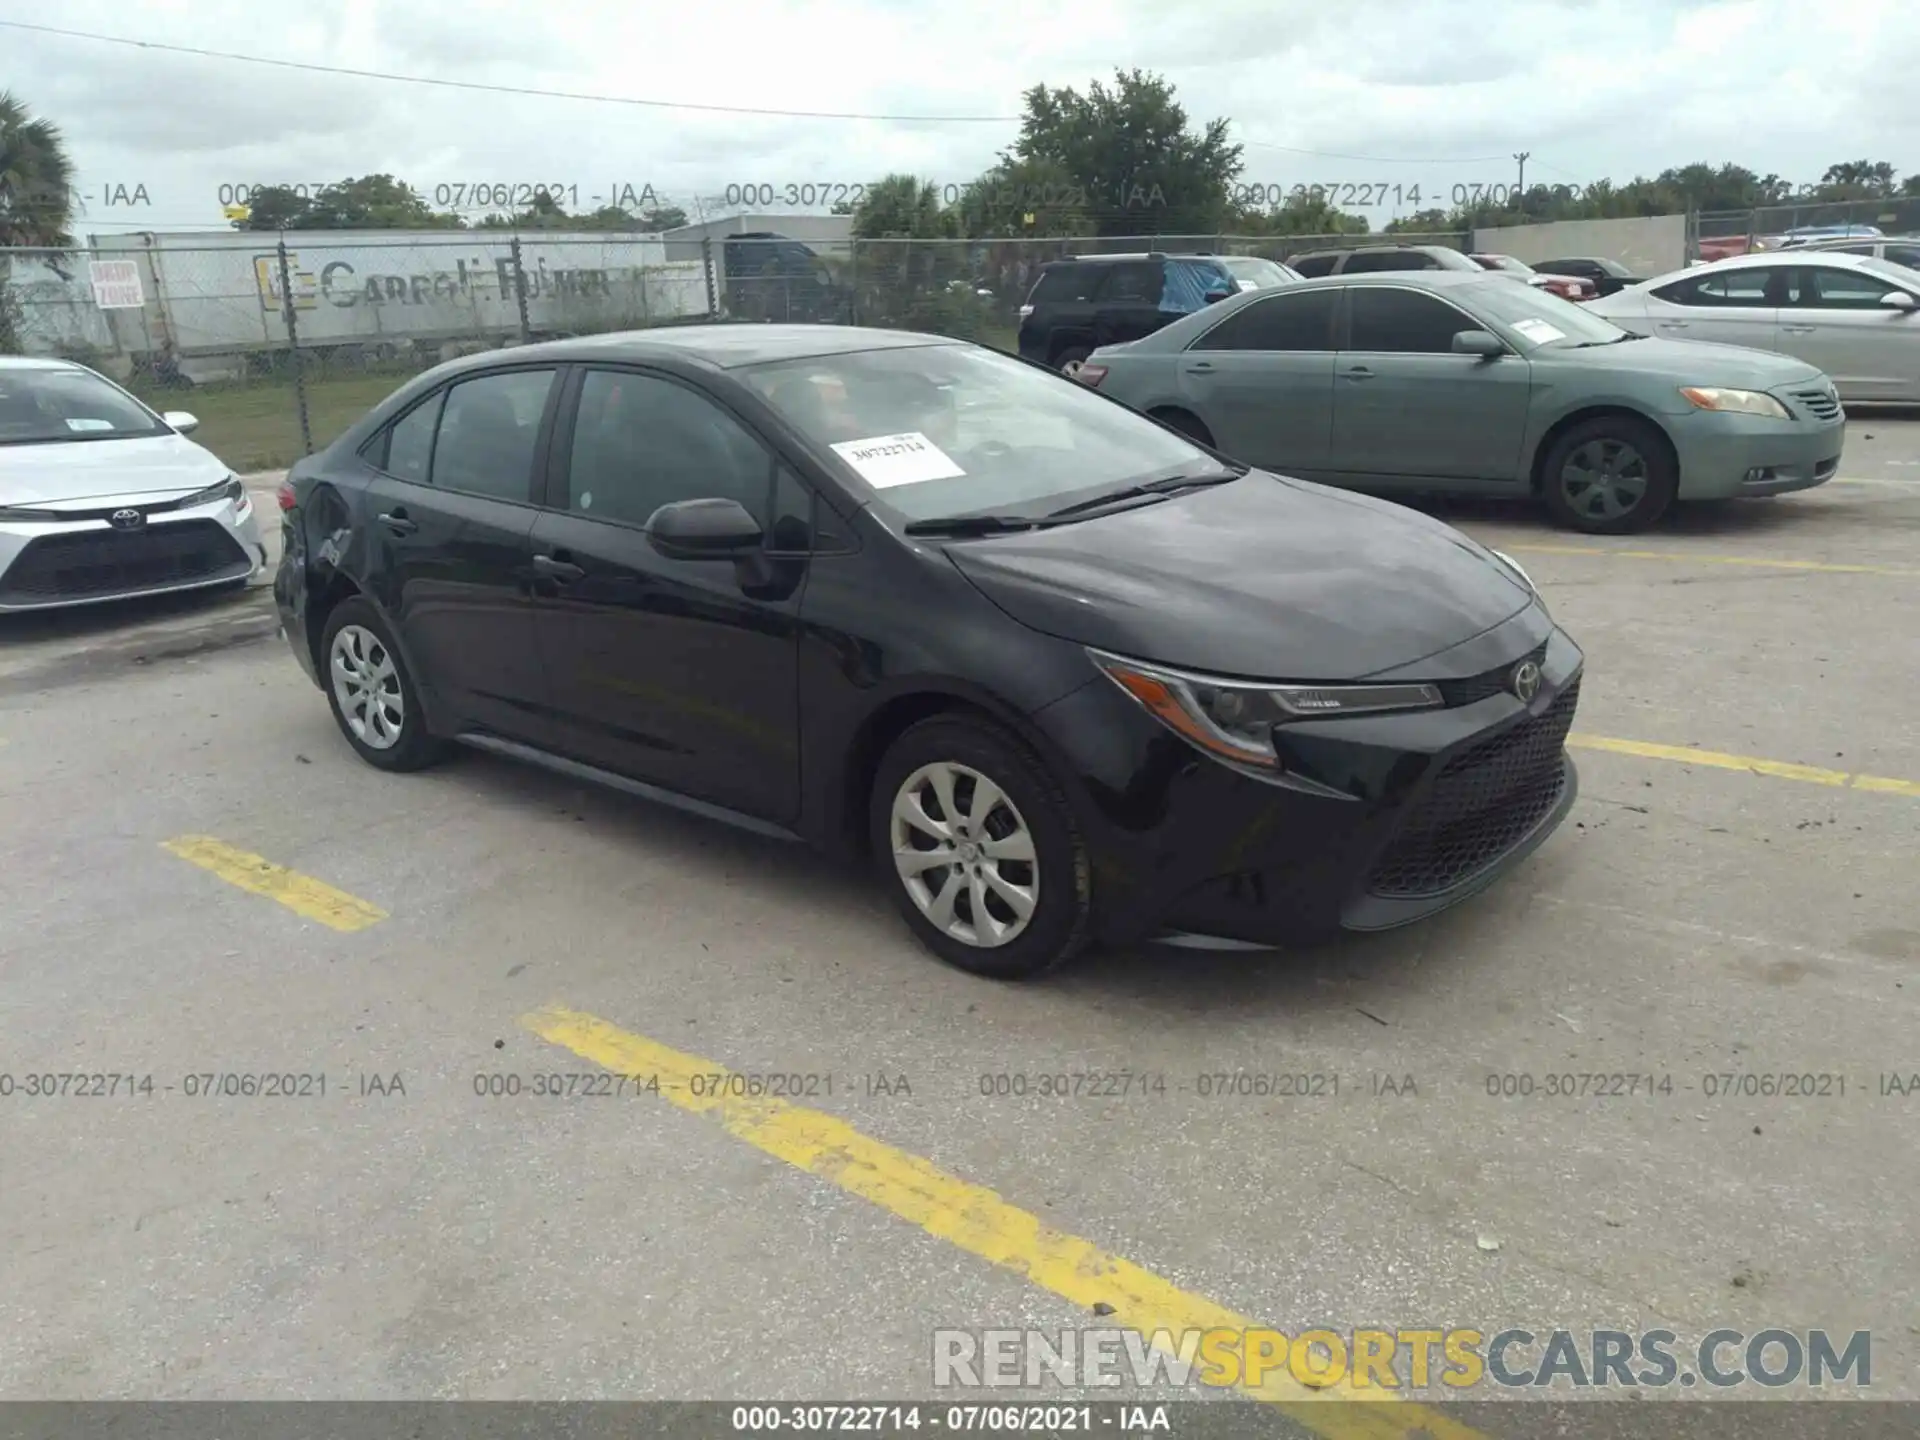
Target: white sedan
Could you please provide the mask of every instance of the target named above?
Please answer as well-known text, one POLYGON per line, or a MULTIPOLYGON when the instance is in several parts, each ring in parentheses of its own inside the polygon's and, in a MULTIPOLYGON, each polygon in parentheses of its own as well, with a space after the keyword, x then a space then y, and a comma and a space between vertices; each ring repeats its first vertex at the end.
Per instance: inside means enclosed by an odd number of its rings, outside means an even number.
POLYGON ((1725 343, 1787 354, 1813 365, 1833 379, 1843 402, 1920 402, 1920 273, 1886 259, 1806 249, 1740 255, 1668 274, 1588 303, 1584 308, 1636 333, 1661 338, 1725 343))
POLYGON ((265 567, 265 555, 251 502, 241 481, 211 453, 184 437, 198 422, 187 412, 157 413, 105 377, 73 362, 0 356, 0 612, 44 609, 178 591, 243 585, 265 567))

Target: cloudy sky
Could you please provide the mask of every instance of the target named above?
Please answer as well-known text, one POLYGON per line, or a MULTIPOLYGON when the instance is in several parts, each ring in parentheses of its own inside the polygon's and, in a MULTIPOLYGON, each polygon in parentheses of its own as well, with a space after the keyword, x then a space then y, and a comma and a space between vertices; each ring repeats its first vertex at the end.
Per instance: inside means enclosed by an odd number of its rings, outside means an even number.
POLYGON ((1453 186, 1510 182, 1523 149, 1530 179, 1562 183, 1631 176, 1694 160, 1731 160, 1805 181, 1841 158, 1889 159, 1902 174, 1920 167, 1920 26, 1903 0, 1341 0, 1213 0, 1189 6, 1166 0, 947 0, 546 0, 62 0, 0 0, 0 20, 394 75, 687 105, 901 117, 814 119, 467 90, 336 75, 0 27, 1 82, 65 130, 86 198, 79 234, 219 226, 223 188, 393 172, 444 205, 459 186, 541 182, 571 189, 581 207, 645 189, 696 214, 725 212, 729 187, 813 188, 813 197, 902 168, 953 185, 978 174, 1015 137, 1022 89, 1037 82, 1077 85, 1135 65, 1167 75, 1196 122, 1224 115, 1246 147, 1246 180, 1277 185, 1364 183, 1443 203, 1453 186), (148 203, 122 203, 139 185, 148 203))

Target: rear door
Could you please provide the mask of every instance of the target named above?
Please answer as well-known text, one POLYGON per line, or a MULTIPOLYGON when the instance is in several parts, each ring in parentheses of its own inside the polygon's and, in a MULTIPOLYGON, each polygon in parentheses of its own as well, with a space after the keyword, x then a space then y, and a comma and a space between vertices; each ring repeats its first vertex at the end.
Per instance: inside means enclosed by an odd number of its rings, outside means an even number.
POLYGON ((1101 267, 1076 261, 1060 261, 1044 267, 1022 311, 1018 350, 1022 358, 1052 364, 1061 349, 1068 346, 1093 347, 1093 301, 1102 280, 1101 267))
POLYGON ((1096 345, 1122 343, 1151 335, 1171 318, 1159 309, 1165 287, 1165 265, 1160 261, 1124 261, 1100 266, 1105 273, 1094 302, 1096 345))
POLYGON ((534 477, 551 427, 557 370, 549 366, 500 370, 460 380, 408 411, 362 454, 382 472, 367 488, 370 508, 363 576, 400 631, 418 674, 460 728, 489 731, 539 745, 547 739, 547 686, 534 636, 530 596, 534 477))
POLYGON ((1346 337, 1335 360, 1331 469, 1388 483, 1425 477, 1518 483, 1531 394, 1531 364, 1511 352, 1497 360, 1451 352, 1452 338, 1457 332, 1486 329, 1481 322, 1431 292, 1389 285, 1355 285, 1344 288, 1346 337))
POLYGON ((1315 471, 1327 468, 1333 418, 1334 320, 1339 290, 1329 287, 1300 291, 1279 291, 1238 309, 1199 338, 1180 359, 1179 387, 1186 403, 1207 425, 1219 449, 1247 463, 1278 470, 1315 471))
POLYGON ((1856 268, 1810 265, 1794 269, 1780 314, 1779 349, 1821 369, 1834 381, 1844 402, 1913 400, 1920 397, 1920 313, 1887 307, 1882 298, 1894 293, 1916 294, 1888 280, 1856 268))
POLYGON ((1687 276, 1651 292, 1646 298, 1646 332, 1660 338, 1714 342, 1765 350, 1776 350, 1778 314, 1789 272, 1788 267, 1747 265, 1687 276))

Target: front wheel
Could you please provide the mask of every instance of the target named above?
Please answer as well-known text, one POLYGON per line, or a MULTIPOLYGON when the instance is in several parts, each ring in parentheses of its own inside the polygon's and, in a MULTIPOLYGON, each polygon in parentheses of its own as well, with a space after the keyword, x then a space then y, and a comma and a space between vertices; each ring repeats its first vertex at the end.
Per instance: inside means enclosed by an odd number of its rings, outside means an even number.
POLYGON ((1618 535, 1643 530, 1657 523, 1670 507, 1678 490, 1678 465, 1664 436, 1650 424, 1627 417, 1604 416, 1573 426, 1555 443, 1542 464, 1542 496, 1549 514, 1561 525, 1590 534, 1618 535))
POLYGON ((982 718, 936 716, 912 727, 893 744, 879 767, 870 802, 870 833, 878 871, 910 928, 941 960, 972 973, 996 979, 1029 979, 1070 959, 1086 944, 1091 906, 1090 863, 1068 802, 1042 761, 1015 737, 982 718))

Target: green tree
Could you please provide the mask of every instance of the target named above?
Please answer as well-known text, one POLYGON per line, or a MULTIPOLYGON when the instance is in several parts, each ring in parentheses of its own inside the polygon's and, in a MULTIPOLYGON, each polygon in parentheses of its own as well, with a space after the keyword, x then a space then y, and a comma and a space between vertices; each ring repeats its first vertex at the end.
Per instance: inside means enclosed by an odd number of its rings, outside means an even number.
POLYGON ((1244 212, 1235 217, 1229 227, 1233 233, 1251 236, 1293 237, 1314 236, 1363 235, 1370 233, 1372 224, 1366 216, 1343 211, 1329 203, 1323 195, 1302 192, 1290 196, 1284 204, 1263 212, 1255 211, 1244 212))
POLYGON ((1426 208, 1392 220, 1383 227, 1383 234, 1432 234, 1449 232, 1458 229, 1456 212, 1440 208, 1426 208))
POLYGON ((1076 237, 1096 234, 1097 217, 1081 186, 1060 162, 1049 159, 1026 159, 1010 155, 963 188, 955 206, 963 230, 972 237, 1076 237))
POLYGON ((1896 170, 1890 162, 1859 160, 1830 165, 1823 174, 1816 195, 1821 200, 1862 200, 1888 198, 1896 194, 1896 170))
POLYGON ((254 192, 248 202, 246 215, 232 222, 234 229, 256 231, 294 230, 311 227, 305 224, 312 210, 311 201, 287 185, 262 186, 254 192))
POLYGON ((897 172, 867 186, 852 212, 852 234, 858 240, 899 239, 950 239, 958 237, 958 216, 941 204, 939 187, 912 175, 897 172))
POLYGON ((1211 120, 1196 132, 1165 79, 1136 70, 1116 72, 1112 89, 1094 80, 1083 95, 1071 88, 1036 85, 1027 92, 1019 140, 1002 161, 1044 162, 1082 191, 1090 230, 1097 235, 1218 234, 1232 213, 1231 187, 1242 171, 1242 147, 1230 141, 1226 119, 1211 120))
POLYGON ((265 187, 254 195, 247 218, 234 222, 236 228, 252 230, 300 229, 443 229, 464 227, 461 217, 450 212, 434 212, 417 192, 391 175, 379 174, 328 184, 312 197, 301 197, 286 187, 265 187))
POLYGON ((0 91, 0 244, 8 246, 61 248, 71 244, 70 226, 73 218, 73 166, 66 152, 62 133, 53 122, 31 115, 24 102, 9 91, 0 91))
POLYGON ((670 205, 656 205, 643 210, 637 218, 637 227, 644 232, 657 232, 681 228, 689 223, 686 211, 681 207, 670 205))

